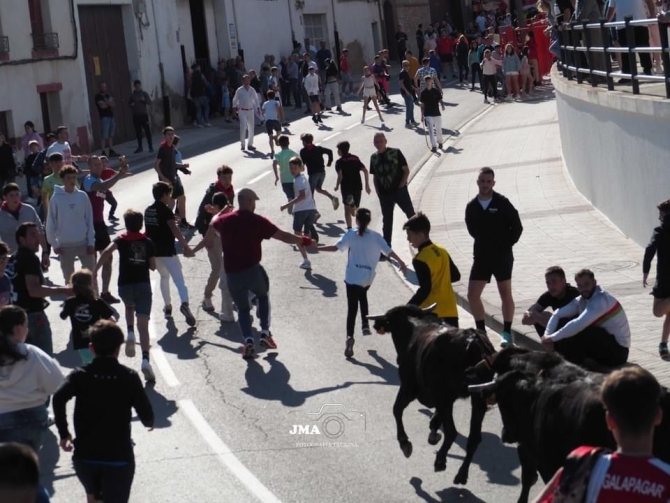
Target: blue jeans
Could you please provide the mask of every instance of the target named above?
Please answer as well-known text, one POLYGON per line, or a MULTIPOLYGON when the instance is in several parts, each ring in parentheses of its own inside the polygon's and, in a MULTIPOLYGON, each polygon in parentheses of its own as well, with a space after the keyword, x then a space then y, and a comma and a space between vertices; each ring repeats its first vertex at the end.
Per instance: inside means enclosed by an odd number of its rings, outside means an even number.
POLYGON ((250 268, 240 272, 232 273, 226 273, 226 278, 228 286, 233 302, 237 305, 238 311, 238 322, 245 341, 253 340, 252 323, 250 313, 251 307, 249 301, 249 292, 252 292, 258 298, 258 313, 262 330, 269 330, 269 300, 268 296, 269 286, 269 279, 266 272, 260 264, 256 264, 250 268))
POLYGON ((42 438, 43 432, 48 428, 48 416, 46 404, 36 407, 0 414, 0 442, 16 442, 30 446, 38 454, 42 444, 42 438))
POLYGON ((404 98, 406 108, 405 115, 405 122, 406 124, 414 122, 414 101, 413 97, 409 94, 402 94, 403 100, 404 98))
POLYGON ((199 97, 193 98, 196 114, 196 119, 197 123, 201 125, 209 122, 209 98, 206 96, 201 96, 199 97))
POLYGON ((53 350, 52 333, 48 317, 44 312, 34 312, 32 313, 27 313, 29 332, 26 342, 38 347, 50 356, 53 356, 53 350))

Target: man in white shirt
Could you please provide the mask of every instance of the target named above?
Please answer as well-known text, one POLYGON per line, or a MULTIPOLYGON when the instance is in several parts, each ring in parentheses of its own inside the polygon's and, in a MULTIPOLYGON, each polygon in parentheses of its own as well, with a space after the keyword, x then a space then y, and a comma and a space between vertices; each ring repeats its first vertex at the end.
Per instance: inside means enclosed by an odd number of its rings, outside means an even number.
POLYGON ((630 344, 630 329, 627 317, 620 303, 610 294, 597 285, 593 272, 588 269, 582 269, 575 274, 576 285, 581 295, 565 306, 555 311, 548 323, 542 343, 549 352, 555 350, 563 355, 566 360, 581 365, 613 367, 621 365, 627 361, 630 344), (561 318, 574 318, 559 329, 558 325, 561 318))
POLYGON ((323 122, 320 114, 319 85, 319 79, 314 66, 309 66, 308 73, 304 80, 304 86, 310 101, 312 113, 312 119, 316 125, 323 122))
POLYGON ((248 134, 248 149, 254 151, 257 149, 253 146, 254 132, 254 114, 259 108, 258 97, 256 92, 250 85, 250 76, 246 74, 243 77, 243 85, 236 90, 232 103, 233 109, 237 112, 240 124, 240 134, 241 150, 245 150, 245 140, 248 134))

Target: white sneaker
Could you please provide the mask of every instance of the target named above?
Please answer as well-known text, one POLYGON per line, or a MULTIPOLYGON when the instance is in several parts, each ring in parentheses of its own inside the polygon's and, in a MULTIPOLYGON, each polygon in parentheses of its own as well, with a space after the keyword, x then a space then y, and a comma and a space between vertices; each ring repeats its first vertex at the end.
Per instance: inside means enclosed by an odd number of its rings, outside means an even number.
POLYGON ((155 382, 156 380, 155 374, 152 367, 150 363, 147 359, 143 359, 141 365, 141 370, 147 382, 155 382))
POLYGON ((305 259, 299 266, 301 269, 310 270, 312 269, 311 264, 311 262, 307 259, 305 259))
POLYGON ((334 211, 335 210, 337 210, 339 206, 339 199, 336 197, 335 197, 331 200, 334 211))
POLYGON ((136 347, 135 349, 136 342, 136 338, 134 332, 129 331, 127 335, 125 346, 125 353, 127 357, 131 358, 135 357, 136 353, 136 347))
POLYGON ((205 297, 201 303, 202 309, 208 312, 210 312, 214 311, 214 307, 212 303, 211 298, 207 298, 205 297))
POLYGON ((219 320, 222 322, 227 323, 231 323, 235 322, 235 318, 233 314, 227 314, 223 312, 219 314, 219 320))

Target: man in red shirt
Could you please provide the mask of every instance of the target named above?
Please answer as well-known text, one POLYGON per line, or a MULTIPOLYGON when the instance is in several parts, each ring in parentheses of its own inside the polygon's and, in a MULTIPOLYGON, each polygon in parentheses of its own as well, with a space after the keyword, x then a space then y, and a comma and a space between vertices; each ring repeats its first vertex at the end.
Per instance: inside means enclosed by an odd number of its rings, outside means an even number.
POLYGON ((342 96, 346 98, 347 97, 351 97, 355 96, 353 79, 350 72, 350 67, 348 59, 348 49, 344 48, 340 57, 339 63, 340 75, 342 83, 342 96), (346 91, 348 85, 349 87, 349 92, 346 91))
MULTIPOLYGON (((277 349, 276 344, 269 329, 269 278, 260 263, 262 256, 262 241, 271 238, 293 245, 312 246, 314 242, 309 237, 296 235, 281 230, 266 218, 255 214, 256 202, 259 198, 253 190, 245 188, 237 193, 239 209, 233 211, 231 206, 226 207, 212 219, 210 225, 220 236, 223 253, 223 263, 227 284, 232 298, 238 309, 238 320, 245 343, 243 354, 244 359, 253 357, 255 349, 250 312, 249 291, 257 297, 261 331, 260 344, 270 349, 277 349)), ((208 232, 202 242, 195 247, 194 252, 208 246, 208 241, 215 238, 215 233, 208 232)))
POLYGON ((570 454, 563 468, 558 471, 535 502, 544 503, 571 501, 583 501, 587 503, 649 503, 670 501, 670 465, 654 457, 652 451, 655 427, 661 423, 663 413, 660 406, 661 387, 652 374, 639 367, 630 367, 611 373, 602 386, 602 400, 606 411, 606 422, 618 445, 617 451, 612 453, 604 449, 592 447, 579 447, 570 454))

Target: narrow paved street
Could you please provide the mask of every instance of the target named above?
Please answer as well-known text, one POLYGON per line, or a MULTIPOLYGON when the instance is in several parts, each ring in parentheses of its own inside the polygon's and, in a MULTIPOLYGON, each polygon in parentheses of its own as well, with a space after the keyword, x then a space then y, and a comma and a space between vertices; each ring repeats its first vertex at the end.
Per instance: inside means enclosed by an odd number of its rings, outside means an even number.
MULTIPOLYGON (((158 418, 155 430, 147 433, 137 421, 133 425, 137 468, 131 501, 146 503, 189 502, 337 502, 480 501, 501 503, 517 501, 520 472, 515 448, 503 445, 499 439, 501 421, 495 408, 485 418, 483 440, 470 471, 470 481, 463 489, 451 485, 461 460, 469 423, 469 401, 458 402, 454 412, 460 434, 449 456, 446 474, 433 472, 435 448, 427 443, 429 413, 415 402, 405 412, 405 426, 415 448, 411 459, 405 459, 396 442, 392 407, 398 384, 394 349, 389 336, 357 336, 354 360, 344 359, 346 299, 343 286, 345 254, 313 254, 311 272, 301 271, 299 253, 277 241, 264 244, 263 263, 271 279, 272 329, 279 348, 247 363, 240 357, 240 333, 236 324, 223 324, 199 307, 210 265, 204 252, 182 262, 198 327, 190 329, 178 313, 173 322, 164 320, 160 293, 155 283, 152 326, 152 360, 157 373, 157 385, 146 387, 158 418), (317 424, 321 434, 291 434, 292 426, 317 424), (315 422, 312 413, 325 413, 315 422)), ((285 199, 280 186, 274 186, 266 134, 257 134, 255 156, 240 151, 237 132, 221 132, 227 145, 188 159, 194 175, 184 178, 189 220, 193 221, 201 197, 222 163, 234 167, 234 188, 251 187, 260 195, 256 210, 285 230, 290 230, 292 218, 278 209, 285 199)), ((361 103, 345 103, 345 114, 328 114, 324 128, 316 129, 308 116, 290 125, 291 148, 300 151, 300 133, 312 132, 316 142, 336 151, 335 144, 345 139, 366 164, 373 150, 372 137, 379 129, 379 118, 370 111, 366 123, 360 124, 361 103)), ((72 470, 70 455, 58 450, 54 427, 46 437, 42 466, 56 503, 83 501, 84 493, 72 470)), ((404 129, 404 107, 397 106, 385 114, 389 146, 401 148, 413 170, 423 164, 429 154, 422 132, 404 129)), ((369 295, 371 312, 380 312, 408 300, 411 292, 388 263, 381 263, 369 295)), ((484 109, 481 94, 453 87, 445 91, 446 110, 442 125, 454 133, 484 109)), ((131 178, 121 181, 113 190, 122 211, 129 208, 142 210, 152 202, 151 186, 157 178, 153 169, 141 169, 131 178)), ((67 347, 69 325, 58 318, 60 302, 53 301, 48 312, 54 328, 54 343, 57 359, 67 371, 79 362, 76 353, 67 347)), ((325 196, 315 195, 322 218, 318 223, 322 242, 332 244, 344 231, 343 209, 334 212, 325 196)), ((372 209, 374 228, 381 229, 380 207, 374 195, 363 197, 362 206, 372 209)), ((56 260, 48 276, 55 284, 63 282, 56 260)), ((325 188, 332 191, 336 178, 333 167, 328 171, 325 188)), ((139 370, 140 359, 121 357, 121 362, 139 370)), ((452 153, 442 153, 446 170, 452 153)), ((190 238, 190 243, 200 242, 199 234, 190 238)), ((469 325, 468 313, 463 313, 464 325, 469 325)), ((405 217, 396 209, 397 219, 405 217)))

